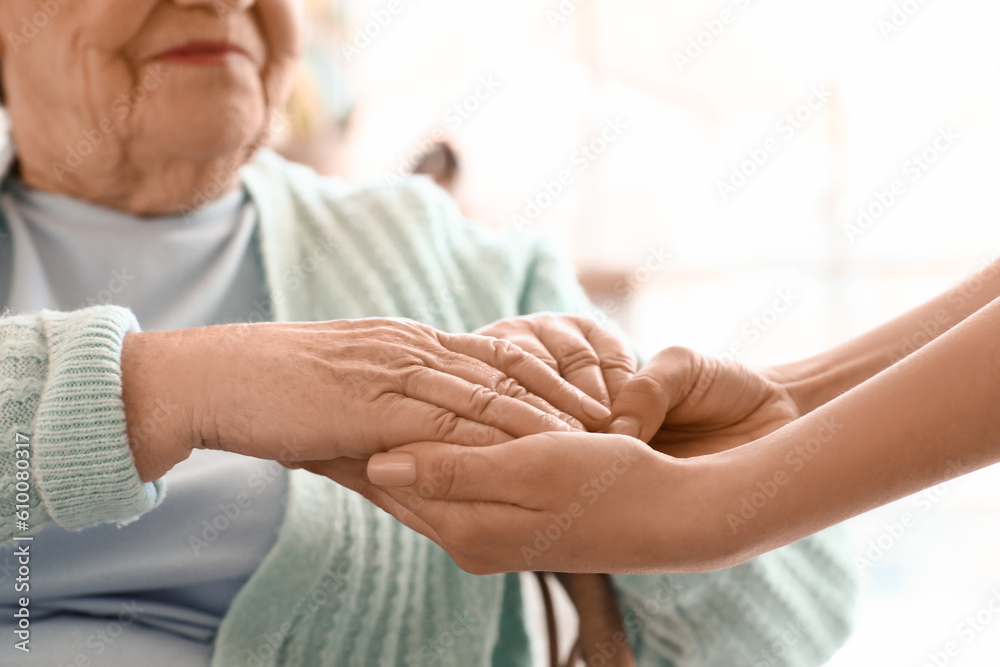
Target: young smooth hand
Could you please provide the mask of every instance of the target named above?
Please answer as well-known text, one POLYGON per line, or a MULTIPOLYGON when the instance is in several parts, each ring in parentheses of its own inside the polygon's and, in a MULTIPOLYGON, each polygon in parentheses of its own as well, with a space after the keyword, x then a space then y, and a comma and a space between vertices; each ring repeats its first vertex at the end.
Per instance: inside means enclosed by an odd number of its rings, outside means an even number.
POLYGON ((698 459, 675 459, 659 453, 638 440, 626 436, 553 431, 483 448, 436 443, 416 443, 373 457, 370 462, 344 460, 306 463, 303 467, 353 489, 408 526, 440 544, 463 570, 478 574, 535 570, 563 572, 649 572, 652 565, 670 571, 699 571, 725 565, 722 522, 705 521, 714 508, 705 493, 698 459), (656 508, 656 530, 650 530, 650 518, 641 508, 656 508))
POLYGON ((612 408, 613 420, 609 432, 635 437, 672 456, 685 458, 715 453, 748 443, 772 432, 801 416, 798 404, 782 385, 741 364, 723 362, 680 347, 670 347, 659 352, 621 389, 612 408))

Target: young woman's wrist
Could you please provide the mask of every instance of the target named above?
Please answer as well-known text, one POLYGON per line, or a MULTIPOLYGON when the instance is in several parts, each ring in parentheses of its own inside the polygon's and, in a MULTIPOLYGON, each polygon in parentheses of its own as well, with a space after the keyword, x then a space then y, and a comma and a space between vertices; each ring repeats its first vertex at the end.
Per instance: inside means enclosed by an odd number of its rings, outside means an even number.
MULTIPOLYGON (((662 523, 640 522, 645 526, 661 526, 654 534, 648 536, 654 545, 653 549, 660 557, 657 569, 681 572, 701 572, 727 568, 742 562, 739 558, 747 546, 743 542, 745 534, 728 530, 726 517, 732 486, 746 480, 728 466, 720 465, 718 455, 679 459, 663 455, 653 466, 652 474, 661 482, 650 487, 656 495, 650 499, 657 516, 665 517, 662 523)), ((651 556, 650 563, 656 562, 656 558, 651 556)))

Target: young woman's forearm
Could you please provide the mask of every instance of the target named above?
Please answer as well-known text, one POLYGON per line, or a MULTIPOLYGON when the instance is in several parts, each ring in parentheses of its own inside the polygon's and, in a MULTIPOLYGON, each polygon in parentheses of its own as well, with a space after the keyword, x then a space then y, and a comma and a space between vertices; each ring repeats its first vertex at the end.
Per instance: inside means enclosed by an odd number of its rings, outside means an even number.
POLYGON ((828 351, 801 361, 768 369, 764 374, 787 387, 803 412, 808 412, 838 396, 911 354, 958 324, 1000 296, 1000 261, 995 261, 951 290, 867 333, 828 351))
POLYGON ((740 561, 786 544, 868 510, 955 477, 1000 461, 1000 298, 898 364, 793 423, 749 445, 703 459, 708 481, 718 476, 711 488, 720 508, 719 527, 726 543, 739 549, 734 560, 740 561))

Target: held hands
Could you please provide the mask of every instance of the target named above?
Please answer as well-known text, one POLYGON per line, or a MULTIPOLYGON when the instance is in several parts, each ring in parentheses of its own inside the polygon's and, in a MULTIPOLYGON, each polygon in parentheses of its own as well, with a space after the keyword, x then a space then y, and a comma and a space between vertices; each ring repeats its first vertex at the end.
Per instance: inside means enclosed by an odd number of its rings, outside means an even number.
POLYGON ((726 484, 707 463, 712 457, 686 459, 715 453, 754 441, 799 417, 799 410, 789 393, 779 384, 739 364, 727 364, 681 348, 669 348, 658 354, 614 395, 612 430, 620 434, 550 433, 479 449, 427 443, 413 444, 373 458, 370 463, 337 461, 310 464, 305 467, 358 491, 398 519, 442 545, 463 568, 478 573, 541 569, 567 572, 636 571, 653 566, 674 571, 696 571, 735 564, 732 536, 725 532, 714 493, 726 484), (650 523, 647 508, 657 519, 650 523), (648 441, 663 454, 643 444, 648 441))
POLYGON ((176 331, 128 334, 122 353, 123 397, 135 462, 143 480, 156 479, 198 447, 218 449, 287 463, 343 457, 365 458, 397 446, 421 440, 489 446, 544 431, 567 431, 600 427, 610 421, 608 408, 563 380, 551 367, 509 342, 476 335, 450 335, 408 320, 369 319, 315 323, 229 325, 176 331))
POLYGON ((612 405, 613 422, 607 431, 636 438, 671 456, 683 458, 720 452, 756 440, 801 416, 799 408, 787 390, 780 384, 741 364, 723 362, 681 347, 666 348, 657 354, 637 373, 632 353, 616 338, 588 319, 573 316, 540 314, 499 321, 476 332, 481 334, 506 339, 543 361, 570 383, 606 405, 612 405))
POLYGON ((448 335, 411 321, 378 319, 316 323, 235 325, 127 335, 122 355, 123 396, 133 453, 142 479, 156 479, 198 447, 222 449, 305 468, 352 488, 445 548, 463 568, 476 573, 539 569, 573 572, 640 571, 655 561, 662 568, 693 571, 725 564, 728 543, 710 530, 711 489, 720 484, 695 457, 735 447, 770 433, 798 416, 797 406, 782 386, 737 364, 724 364, 678 347, 664 350, 637 374, 632 355, 619 341, 584 318, 538 315, 496 322, 473 335, 448 335), (645 507, 656 510, 658 529, 649 529, 645 507), (617 434, 584 433, 608 428, 617 434))

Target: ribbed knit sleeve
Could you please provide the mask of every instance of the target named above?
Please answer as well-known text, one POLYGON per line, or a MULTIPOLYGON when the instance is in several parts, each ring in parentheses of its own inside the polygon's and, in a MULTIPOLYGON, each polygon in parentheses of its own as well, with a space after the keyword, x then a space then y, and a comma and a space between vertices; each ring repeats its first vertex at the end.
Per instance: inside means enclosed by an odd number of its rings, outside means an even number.
POLYGON ((165 487, 162 481, 143 484, 133 463, 125 423, 120 364, 122 344, 126 333, 139 331, 139 325, 130 311, 110 305, 65 313, 49 311, 0 319, 0 523, 0 543, 7 543, 16 535, 29 535, 51 520, 68 529, 79 529, 107 521, 127 522, 155 507, 164 497, 165 487), (18 521, 27 516, 27 529, 18 521))

